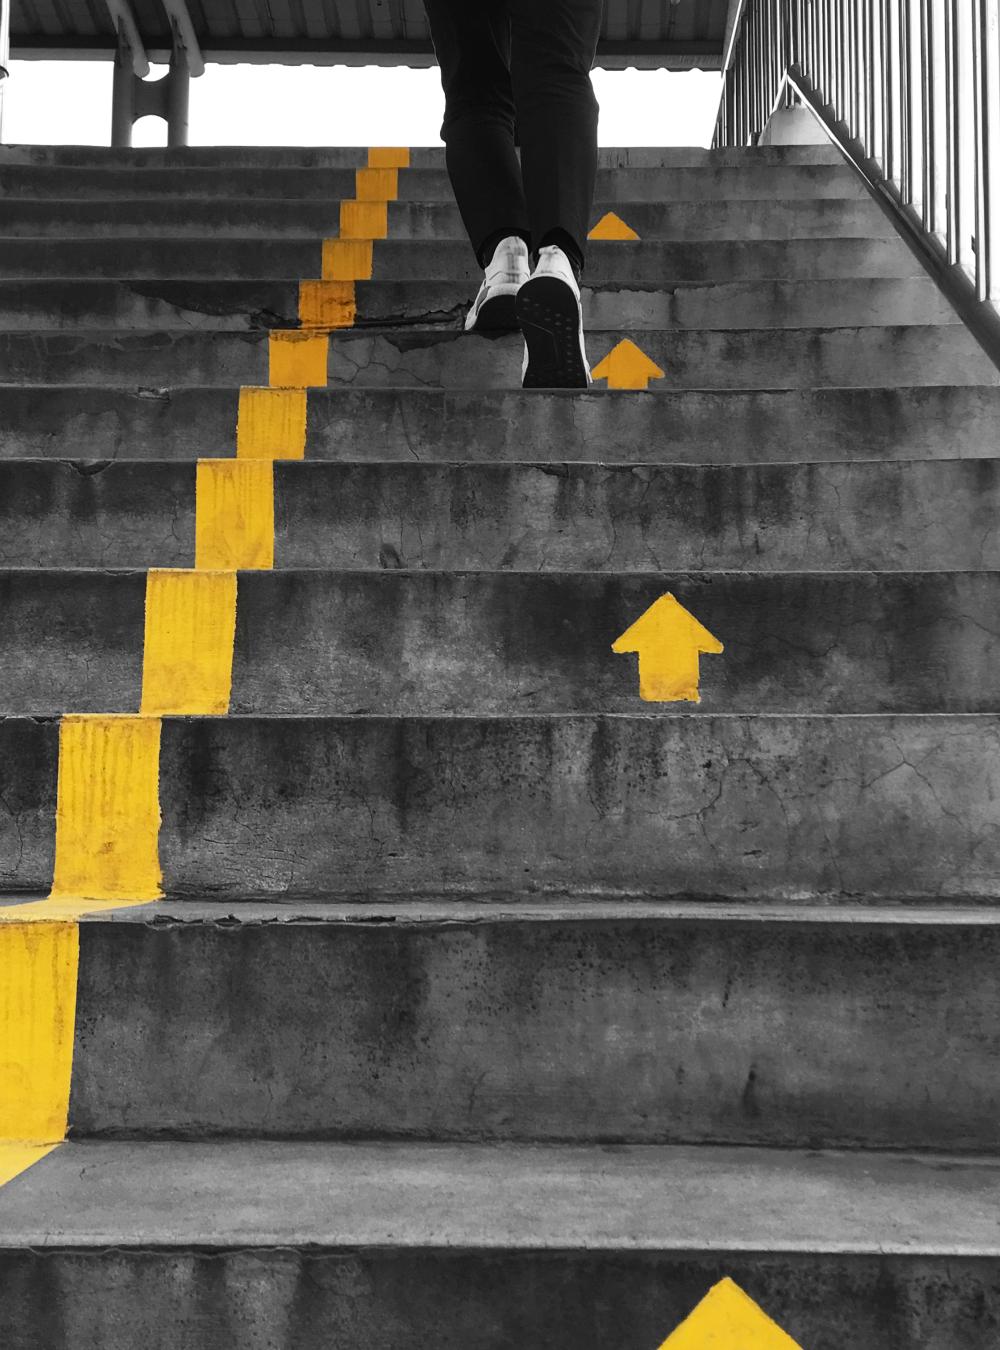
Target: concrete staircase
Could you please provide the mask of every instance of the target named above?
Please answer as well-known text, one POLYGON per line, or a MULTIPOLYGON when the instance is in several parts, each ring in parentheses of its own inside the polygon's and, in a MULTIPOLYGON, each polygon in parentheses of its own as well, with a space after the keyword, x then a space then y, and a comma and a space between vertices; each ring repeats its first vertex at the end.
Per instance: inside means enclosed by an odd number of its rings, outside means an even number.
POLYGON ((670 1350, 994 1350, 1000 1339, 1000 925, 994 901, 1000 885, 1000 376, 832 149, 603 151, 595 220, 612 211, 640 238, 594 242, 585 295, 593 363, 629 339, 663 372, 645 389, 522 393, 519 338, 464 337, 460 322, 477 280, 437 151, 414 151, 395 179, 360 150, 2 148, 0 176, 0 947, 12 980, 0 994, 0 1179, 11 1177, 0 1191, 0 1345, 6 1350, 542 1350, 655 1350, 715 1287, 670 1350), (634 657, 611 645, 668 591, 726 648, 700 660, 700 703, 643 701, 634 657), (87 881, 141 837, 148 786, 114 729, 156 728, 149 812, 164 899, 87 881), (28 1127, 41 1083, 69 1142, 28 1127), (385 182, 385 229, 351 277, 385 182), (196 567, 179 602, 161 571, 196 567))

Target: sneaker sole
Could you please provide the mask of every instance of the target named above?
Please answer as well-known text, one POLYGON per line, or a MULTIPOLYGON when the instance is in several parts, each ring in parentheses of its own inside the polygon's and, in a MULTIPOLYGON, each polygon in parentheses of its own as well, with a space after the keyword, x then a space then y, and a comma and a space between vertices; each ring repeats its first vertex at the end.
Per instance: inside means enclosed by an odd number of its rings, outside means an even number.
POLYGON ((519 325, 516 310, 516 297, 512 294, 495 296, 485 301, 478 312, 475 322, 467 331, 472 332, 483 332, 516 331, 519 325))
POLYGON ((527 349, 527 364, 522 383, 524 388, 588 388, 587 368, 581 351, 579 307, 573 293, 565 283, 555 278, 540 277, 526 282, 516 296, 516 311, 527 349))

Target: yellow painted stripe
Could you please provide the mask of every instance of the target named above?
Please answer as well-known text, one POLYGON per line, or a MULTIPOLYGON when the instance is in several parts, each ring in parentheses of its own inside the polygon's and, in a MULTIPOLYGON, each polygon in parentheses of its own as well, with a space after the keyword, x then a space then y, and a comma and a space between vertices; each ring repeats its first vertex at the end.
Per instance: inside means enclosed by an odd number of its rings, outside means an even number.
POLYGON ((345 240, 360 239, 364 240, 385 239, 388 233, 388 202, 368 200, 358 201, 346 200, 341 202, 340 211, 340 239, 345 240))
POLYGON ((356 289, 354 281, 320 280, 301 280, 299 292, 299 318, 303 329, 326 331, 353 327, 357 317, 356 289))
POLYGON ((409 168, 411 156, 409 148, 399 147, 375 147, 368 150, 368 167, 384 167, 409 168))
POLYGON ((588 239, 598 241, 637 241, 641 237, 619 216, 613 212, 607 212, 588 233, 588 239))
POLYGON ((373 263, 373 243, 371 239, 324 239, 322 247, 322 277, 326 280, 355 281, 371 279, 373 263))
MULTIPOLYGON (((78 924, 71 922, 16 922, 6 918, 0 925, 0 1056, 0 1139, 16 1147, 55 1145, 66 1136, 72 1063, 79 950, 78 924)), ((26 1161, 13 1156, 5 1161, 21 1170, 26 1161)))
POLYGON ((305 389, 248 387, 240 389, 236 457, 246 459, 300 459, 304 457, 307 425, 307 394, 305 389))
POLYGON ((39 1144, 31 1142, 9 1141, 0 1140, 0 1188, 4 1185, 41 1160, 59 1146, 58 1143, 39 1144))
POLYGON ((328 341, 327 335, 298 329, 272 331, 269 336, 269 384, 273 387, 302 388, 327 385, 328 341))
POLYGON ((369 167, 356 170, 356 187, 355 196, 357 201, 384 202, 395 200, 398 195, 398 169, 394 167, 369 167))
POLYGON ((664 1342, 659 1350, 776 1350, 802 1350, 734 1281, 727 1277, 714 1286, 691 1314, 664 1342))
POLYGON ((63 717, 60 728, 54 879, 51 894, 54 899, 140 902, 160 897, 162 879, 158 857, 160 719, 146 716, 74 715, 63 717))
POLYGON ((141 711, 145 715, 225 715, 230 703, 237 597, 237 580, 235 571, 153 570, 147 573, 143 677, 141 711))
POLYGON ((274 508, 273 465, 272 460, 220 459, 198 461, 196 482, 196 569, 212 571, 233 571, 241 569, 271 569, 274 561, 274 508))

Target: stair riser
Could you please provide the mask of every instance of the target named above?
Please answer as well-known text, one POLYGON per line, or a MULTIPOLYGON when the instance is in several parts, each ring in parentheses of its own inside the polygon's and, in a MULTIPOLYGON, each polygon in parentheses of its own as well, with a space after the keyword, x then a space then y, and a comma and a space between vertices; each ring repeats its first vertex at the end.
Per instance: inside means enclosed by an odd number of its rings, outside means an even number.
MULTIPOLYGON (((259 237, 307 238, 336 236, 339 232, 340 200, 301 201, 187 197, 179 200, 17 199, 5 201, 0 216, 0 235, 5 241, 12 238, 203 238, 214 235, 243 239, 259 237)), ((822 198, 810 199, 697 202, 597 202, 592 211, 591 226, 613 209, 643 240, 773 240, 809 238, 893 238, 897 235, 887 216, 871 200, 822 198)), ((467 237, 457 207, 448 202, 421 203, 394 201, 388 209, 389 238, 452 241, 466 245, 467 237)))
MULTIPOLYGON (((585 315, 590 328, 709 328, 728 329, 772 327, 953 324, 957 316, 928 277, 891 280, 789 282, 769 281, 679 287, 673 290, 606 287, 584 289, 585 315)), ((299 285, 293 282, 53 282, 0 281, 0 323, 7 331, 168 330, 243 331, 267 327, 299 326, 299 285)), ((357 325, 461 330, 473 295, 472 283, 371 283, 356 285, 357 325)))
POLYGON ((0 1335, 9 1346, 43 1345, 52 1350, 247 1350, 247 1346, 294 1346, 296 1350, 327 1350, 334 1343, 360 1350, 425 1350, 429 1344, 445 1350, 510 1350, 511 1346, 580 1350, 656 1346, 683 1320, 715 1282, 730 1276, 807 1350, 969 1350, 994 1350, 1000 1307, 1000 1285, 995 1258, 974 1256, 740 1252, 544 1251, 389 1248, 231 1248, 158 1250, 140 1236, 144 1250, 13 1252, 3 1254, 0 1270, 7 1296, 0 1312, 0 1335))
MULTIPOLYGON (((1000 883, 994 804, 1000 794, 999 724, 995 717, 775 718, 638 716, 489 719, 164 719, 160 761, 160 855, 167 894, 242 899, 339 894, 585 891, 594 895, 713 896, 754 899, 995 897, 1000 883)), ((0 785, 9 813, 0 818, 0 889, 45 891, 52 876, 58 726, 9 718, 0 727, 0 785)))
MULTIPOLYGON (((243 572, 239 582, 230 710, 233 714, 333 716, 351 712, 413 716, 642 711, 635 655, 615 655, 611 644, 663 594, 670 592, 725 645, 725 654, 701 658, 700 713, 992 712, 1000 701, 1000 635, 994 628, 1000 605, 1000 573, 868 573, 578 575, 389 572, 349 574, 286 572, 243 572)), ((0 572, 0 715, 139 711, 141 689, 146 575, 140 572, 0 572)), ((660 711, 695 711, 684 703, 660 711)))
MULTIPOLYGON (((290 168, 325 168, 356 169, 368 163, 368 147, 320 147, 198 146, 175 149, 160 147, 138 147, 125 149, 91 146, 3 145, 0 149, 0 165, 124 168, 205 167, 231 169, 290 168)), ((695 147, 603 147, 598 150, 598 162, 602 168, 629 167, 703 168, 810 165, 843 166, 842 156, 831 144, 816 145, 738 147, 712 150, 695 147)), ((411 168, 444 170, 445 156, 444 147, 413 147, 408 150, 411 168)))
MULTIPOLYGON (((171 199, 193 197, 330 200, 356 197, 355 169, 334 169, 324 172, 309 168, 278 168, 239 171, 212 167, 190 167, 182 169, 94 169, 66 167, 6 166, 0 163, 0 197, 12 199, 116 198, 127 200, 163 194, 171 199)), ((597 177, 595 200, 611 202, 645 201, 657 203, 680 201, 828 198, 869 200, 859 178, 847 167, 822 165, 789 167, 671 168, 599 169, 597 177)), ((439 169, 400 171, 398 179, 399 200, 452 203, 454 196, 447 174, 439 169)))
MULTIPOLYGON (((588 284, 625 286, 637 282, 653 289, 710 281, 894 278, 921 276, 919 265, 900 240, 834 239, 749 242, 668 243, 642 242, 626 246, 615 242, 595 242, 589 246, 586 277, 588 284)), ((318 237, 309 240, 251 239, 148 240, 112 239, 45 241, 24 238, 5 241, 0 262, 0 279, 74 278, 212 280, 265 278, 300 281, 322 275, 322 243, 318 237)), ((483 275, 470 249, 459 242, 379 241, 374 249, 373 278, 377 281, 447 281, 477 288, 483 275)))
MULTIPOLYGON (((382 571, 389 568, 606 572, 703 568, 773 571, 860 569, 1000 569, 1000 466, 993 460, 834 465, 704 466, 467 465, 275 463, 275 567, 382 571)), ((0 562, 9 567, 192 567, 195 554, 195 469, 193 463, 110 463, 89 474, 66 462, 0 461, 0 562)))
MULTIPOLYGON (((777 389, 831 387, 1000 384, 1000 371, 963 327, 911 326, 890 328, 755 330, 634 330, 645 353, 665 374, 651 384, 652 392, 687 389, 777 389)), ((246 333, 22 334, 0 336, 0 380, 6 383, 43 384, 65 381, 84 384, 218 384, 259 385, 268 383, 270 337, 264 329, 246 333)), ((337 331, 329 340, 328 378, 331 385, 376 388, 410 386, 452 389, 514 389, 520 386, 523 343, 519 333, 493 338, 458 331, 337 331)), ((588 330, 587 351, 596 365, 630 330, 588 330)))
POLYGON ((776 1146, 995 1149, 1000 1145, 1000 1094, 993 1069, 1000 1046, 996 977, 1000 931, 995 925, 827 922, 791 923, 640 919, 423 923, 216 922, 135 921, 83 923, 70 1122, 72 1136, 236 1136, 731 1143, 776 1146))
MULTIPOLYGON (((467 461, 476 465, 519 461, 730 464, 774 462, 948 459, 958 456, 991 459, 999 455, 1000 388, 939 386, 901 389, 692 392, 657 394, 591 392, 587 397, 546 392, 335 389, 315 389, 308 393, 307 459, 332 461, 467 461)), ((35 457, 90 461, 183 459, 234 453, 238 401, 236 388, 170 388, 155 380, 146 387, 8 386, 0 389, 0 459, 35 457)))

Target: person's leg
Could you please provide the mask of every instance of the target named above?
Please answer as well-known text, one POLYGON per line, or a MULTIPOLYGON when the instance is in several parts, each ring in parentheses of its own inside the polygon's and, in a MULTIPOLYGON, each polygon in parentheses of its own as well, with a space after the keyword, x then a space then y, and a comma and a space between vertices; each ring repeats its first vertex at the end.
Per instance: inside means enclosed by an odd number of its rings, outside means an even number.
POLYGON ((505 0, 511 23, 511 77, 521 152, 522 175, 534 250, 553 243, 562 248, 577 269, 583 265, 596 180, 598 107, 590 79, 603 13, 603 0, 505 0))
POLYGON ((510 236, 529 240, 528 214, 515 147, 515 113, 509 68, 510 27, 505 0, 424 0, 439 65, 446 106, 441 133, 446 145, 446 163, 462 219, 481 266, 488 267, 498 243, 510 236))

